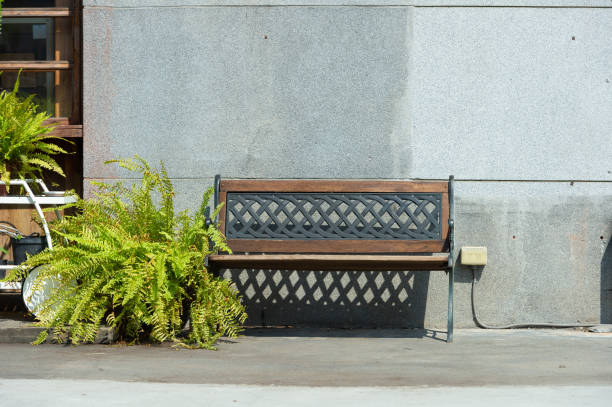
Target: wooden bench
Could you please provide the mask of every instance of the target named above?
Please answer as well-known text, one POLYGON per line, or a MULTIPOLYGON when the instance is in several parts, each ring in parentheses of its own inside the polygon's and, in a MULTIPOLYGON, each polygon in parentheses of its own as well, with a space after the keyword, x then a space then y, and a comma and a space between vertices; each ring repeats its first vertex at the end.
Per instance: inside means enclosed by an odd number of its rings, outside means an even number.
POLYGON ((215 184, 214 206, 225 205, 219 215, 219 228, 226 236, 232 254, 223 253, 209 255, 208 266, 214 273, 221 269, 327 270, 347 271, 426 270, 445 270, 449 275, 447 343, 452 341, 453 325, 453 245, 454 235, 453 212, 453 176, 446 182, 357 180, 254 180, 223 179, 216 175, 215 184))

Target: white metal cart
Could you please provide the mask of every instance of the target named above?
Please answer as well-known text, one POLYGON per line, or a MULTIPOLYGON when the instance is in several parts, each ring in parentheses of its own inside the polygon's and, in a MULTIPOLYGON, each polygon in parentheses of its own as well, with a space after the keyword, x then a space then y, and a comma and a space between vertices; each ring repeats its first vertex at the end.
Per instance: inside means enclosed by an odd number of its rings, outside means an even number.
MULTIPOLYGON (((63 205, 76 202, 76 197, 72 195, 66 195, 66 191, 50 191, 42 180, 38 179, 34 180, 11 180, 9 186, 22 187, 25 195, 0 196, 0 205, 30 205, 34 207, 38 214, 41 220, 48 248, 52 249, 53 246, 48 226, 42 210, 42 206, 56 206, 55 213, 59 219, 61 215, 57 207, 63 205), (31 188, 31 184, 37 184, 42 191, 40 195, 36 195, 31 188)), ((0 282, 0 293, 5 292, 13 292, 22 290, 22 284, 18 282, 12 283, 0 282)), ((0 270, 11 270, 19 265, 0 265, 0 270)), ((0 185, 6 185, 4 182, 0 181, 0 185)))

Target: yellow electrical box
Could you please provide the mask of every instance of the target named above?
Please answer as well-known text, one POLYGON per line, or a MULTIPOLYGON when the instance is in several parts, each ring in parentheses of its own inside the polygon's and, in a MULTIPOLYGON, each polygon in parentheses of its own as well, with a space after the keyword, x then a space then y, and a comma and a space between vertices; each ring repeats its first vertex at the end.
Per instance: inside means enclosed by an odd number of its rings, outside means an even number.
POLYGON ((487 264, 487 247, 461 247, 461 253, 460 260, 462 265, 479 266, 483 266, 487 264))

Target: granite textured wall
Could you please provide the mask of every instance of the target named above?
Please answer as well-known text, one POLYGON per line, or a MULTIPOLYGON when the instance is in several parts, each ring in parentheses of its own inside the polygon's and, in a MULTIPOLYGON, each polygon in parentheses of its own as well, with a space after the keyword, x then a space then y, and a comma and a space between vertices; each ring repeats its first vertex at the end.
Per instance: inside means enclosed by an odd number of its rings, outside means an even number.
MULTIPOLYGON (((496 0, 349 1, 88 0, 84 0, 84 172, 86 180, 122 180, 130 176, 102 163, 108 159, 138 154, 153 162, 164 161, 177 188, 180 208, 193 208, 216 172, 228 177, 446 179, 450 173, 457 177, 457 245, 487 245, 490 263, 478 276, 476 303, 480 317, 490 324, 533 322, 612 322, 612 65, 612 1, 496 0)), ((446 279, 444 273, 310 273, 261 271, 251 276, 239 271, 226 271, 245 295, 252 323, 348 326, 413 326, 444 327, 446 318, 446 279)), ((458 269, 456 289, 456 326, 473 326, 470 298, 471 271, 458 269)))

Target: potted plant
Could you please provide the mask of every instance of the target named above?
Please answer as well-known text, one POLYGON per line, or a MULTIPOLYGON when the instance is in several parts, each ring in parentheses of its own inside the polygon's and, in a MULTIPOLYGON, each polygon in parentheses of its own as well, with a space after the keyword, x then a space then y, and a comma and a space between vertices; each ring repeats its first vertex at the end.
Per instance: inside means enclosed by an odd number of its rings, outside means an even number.
POLYGON ((52 156, 58 154, 68 154, 66 150, 53 142, 58 140, 70 142, 63 138, 49 134, 54 127, 43 124, 50 116, 45 112, 41 112, 33 101, 34 94, 24 98, 18 96, 19 82, 19 76, 11 92, 4 90, 0 93, 0 180, 5 183, 6 193, 11 189, 9 183, 11 179, 29 179, 40 178, 44 170, 48 170, 65 177, 64 172, 52 156))
MULTIPOLYGON (((136 157, 132 160, 114 161, 122 167, 140 174, 140 181, 131 185, 94 183, 97 190, 95 198, 76 201, 77 212, 51 224, 54 248, 30 257, 7 277, 7 281, 19 281, 29 269, 38 268, 33 290, 46 282, 54 286, 54 291, 36 312, 39 326, 47 327, 36 342, 44 342, 50 330, 59 341, 67 337, 75 344, 93 341, 101 324, 109 324, 120 339, 129 342, 161 342, 170 340, 185 346, 211 348, 220 336, 236 336, 246 317, 245 310, 231 283, 207 272, 206 258, 215 248, 229 252, 224 236, 206 216, 206 209, 212 193, 212 188, 205 192, 201 206, 191 215, 186 212, 174 213, 174 190, 163 165, 159 171, 153 169, 142 159, 136 157), (187 318, 190 322, 188 333, 183 332, 187 318)), ((216 219, 220 206, 211 217, 216 219)))

